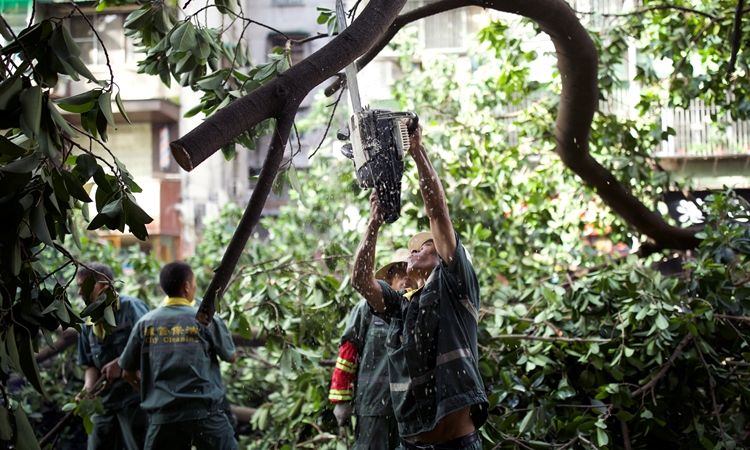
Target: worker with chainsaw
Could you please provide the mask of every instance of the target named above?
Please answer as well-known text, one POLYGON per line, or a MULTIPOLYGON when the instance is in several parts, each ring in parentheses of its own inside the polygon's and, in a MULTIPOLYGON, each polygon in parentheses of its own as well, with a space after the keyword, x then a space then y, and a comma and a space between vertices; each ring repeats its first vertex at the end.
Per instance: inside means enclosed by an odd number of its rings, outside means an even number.
MULTIPOLYGON (((335 403, 334 414, 340 426, 347 426, 352 413, 356 414, 355 443, 353 449, 392 450, 398 447, 400 439, 391 401, 385 347, 388 327, 382 319, 373 316, 366 301, 362 300, 353 308, 342 337, 335 369, 333 375, 328 399, 335 403)), ((393 256, 392 261, 377 271, 375 277, 386 282, 392 287, 397 290, 415 287, 406 270, 406 259, 409 253, 407 249, 399 249, 393 256)))
POLYGON ((141 392, 142 408, 149 414, 150 424, 146 438, 145 449, 165 449, 188 450, 193 446, 199 450, 234 450, 238 447, 229 420, 222 410, 224 391, 217 358, 232 363, 236 358, 235 348, 226 325, 216 315, 208 328, 202 325, 194 318, 198 309, 193 303, 197 289, 195 276, 190 266, 183 262, 173 262, 164 266, 160 273, 160 285, 168 297, 163 306, 145 315, 134 329, 118 363, 124 370, 124 379, 141 392))
MULTIPOLYGON (((119 450, 139 450, 143 448, 148 422, 146 414, 140 407, 140 394, 122 379, 122 373, 118 364, 119 357, 135 324, 148 312, 148 306, 142 301, 134 297, 119 295, 114 305, 114 315, 116 326, 110 333, 106 333, 103 325, 93 324, 89 318, 82 326, 78 344, 79 364, 86 367, 84 375, 84 395, 92 395, 96 389, 95 385, 103 374, 106 378, 106 385, 100 394, 104 413, 92 415, 93 429, 88 438, 88 450, 108 449, 119 450)), ((111 268, 100 262, 77 268, 76 279, 79 294, 87 305, 106 293, 105 289, 111 288, 114 275, 111 268)))
POLYGON ((488 402, 478 368, 477 331, 479 300, 479 289, 477 277, 465 250, 453 228, 441 183, 421 141, 421 126, 411 133, 408 151, 417 166, 420 187, 430 225, 430 232, 418 233, 409 240, 408 247, 411 252, 407 262, 407 272, 416 285, 416 289, 396 290, 373 275, 377 237, 385 216, 375 192, 371 195, 370 219, 365 234, 356 254, 351 283, 365 298, 376 315, 390 323, 387 342, 387 352, 391 397, 399 429, 402 449, 463 449, 478 450, 482 448, 478 430, 487 419, 488 402))

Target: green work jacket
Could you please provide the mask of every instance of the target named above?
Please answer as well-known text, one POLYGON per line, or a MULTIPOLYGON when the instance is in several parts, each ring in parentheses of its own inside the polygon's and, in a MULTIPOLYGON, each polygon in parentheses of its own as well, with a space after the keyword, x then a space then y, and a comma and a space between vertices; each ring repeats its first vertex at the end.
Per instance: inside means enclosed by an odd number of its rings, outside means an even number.
POLYGON ((235 347, 225 324, 215 315, 209 328, 202 326, 195 318, 197 306, 175 305, 161 307, 145 315, 134 329, 119 361, 121 367, 129 371, 141 370, 141 408, 148 413, 152 424, 162 424, 207 418, 209 412, 219 410, 224 396, 224 391, 217 357, 225 361, 230 361, 235 352, 235 347))
MULTIPOLYGON (((82 325, 78 343, 79 359, 79 365, 86 367, 95 367, 100 370, 105 365, 120 356, 136 323, 149 311, 148 306, 142 301, 131 296, 119 295, 120 308, 115 312, 116 326, 111 334, 106 334, 103 340, 94 334, 92 326, 82 325)), ((122 379, 118 379, 104 389, 100 395, 106 412, 114 411, 124 406, 140 401, 140 394, 122 379)))
POLYGON ((396 291, 380 280, 386 311, 379 315, 390 323, 387 347, 391 396, 401 436, 407 437, 432 430, 440 419, 453 412, 471 406, 471 416, 477 429, 486 421, 488 402, 478 367, 477 332, 479 301, 479 289, 477 277, 462 244, 456 234, 457 248, 448 264, 441 259, 424 286, 407 300, 403 291, 396 291))
POLYGON ((366 301, 362 300, 353 309, 341 339, 341 343, 350 342, 356 346, 360 359, 358 367, 355 388, 354 413, 359 416, 393 416, 393 410, 390 395, 386 351, 385 343, 387 338, 388 326, 385 321, 373 315, 366 301))

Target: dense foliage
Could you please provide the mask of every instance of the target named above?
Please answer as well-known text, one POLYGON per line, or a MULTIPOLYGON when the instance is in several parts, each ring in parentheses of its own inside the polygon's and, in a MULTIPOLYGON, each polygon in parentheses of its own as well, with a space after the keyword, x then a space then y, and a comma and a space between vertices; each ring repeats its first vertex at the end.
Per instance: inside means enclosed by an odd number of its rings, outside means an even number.
MULTIPOLYGON (((455 225, 474 259, 483 290, 482 369, 494 412, 483 432, 487 448, 655 448, 746 448, 747 357, 746 282, 747 231, 740 220, 747 215, 747 206, 729 192, 706 204, 705 242, 679 277, 662 276, 650 269, 650 262, 599 252, 580 238, 584 233, 634 249, 644 239, 613 214, 557 160, 551 130, 560 91, 558 76, 540 80, 533 76, 541 54, 524 43, 538 34, 531 24, 496 21, 479 34, 484 45, 469 55, 472 71, 463 71, 452 57, 426 56, 417 62, 414 39, 399 39, 406 76, 395 88, 402 108, 420 112, 427 142, 444 184, 455 225)), ((140 190, 120 160, 95 153, 73 137, 105 141, 113 121, 111 101, 122 110, 115 79, 95 80, 61 19, 45 19, 16 34, 0 19, 0 33, 8 43, 1 51, 4 70, 0 82, 0 168, 0 203, 6 212, 0 227, 0 378, 5 408, 0 408, 0 441, 11 441, 18 448, 32 448, 42 413, 68 402, 80 387, 81 372, 70 349, 39 371, 33 353, 53 343, 58 326, 75 327, 87 316, 106 324, 112 294, 88 310, 73 294, 73 267, 98 259, 115 267, 119 292, 137 294, 155 306, 161 298, 154 284, 159 263, 136 253, 122 255, 79 234, 81 218, 88 229, 126 229, 143 239, 148 218, 131 195, 140 190), (79 96, 52 101, 49 95, 61 75, 91 80, 93 88, 79 96), (72 128, 56 108, 80 114, 81 129, 72 128), (87 203, 95 203, 96 214, 88 215, 87 203), (96 184, 94 199, 85 184, 96 184)), ((242 360, 224 372, 232 403, 257 409, 242 444, 256 448, 345 448, 345 431, 336 429, 327 398, 328 382, 346 314, 358 300, 348 281, 351 257, 361 236, 367 213, 367 194, 356 188, 349 162, 318 157, 306 174, 286 166, 277 187, 292 186, 294 201, 276 217, 265 217, 223 299, 221 314, 233 331, 256 343, 241 348, 242 360)), ((727 75, 735 2, 713 0, 675 8, 661 1, 644 2, 642 13, 622 16, 583 15, 600 51, 601 109, 591 129, 592 152, 644 203, 663 212, 661 195, 676 184, 649 156, 656 145, 674 131, 659 123, 660 107, 684 105, 698 97, 716 104, 718 117, 746 118, 747 63, 746 48, 741 48, 734 73, 727 75), (627 87, 623 69, 628 44, 638 48, 637 78, 642 88, 636 114, 614 114, 618 90, 627 87)), ((269 81, 288 67, 290 49, 277 49, 271 62, 250 67, 245 48, 222 41, 223 29, 208 28, 197 11, 182 17, 159 1, 143 5, 130 16, 125 26, 145 55, 139 70, 205 93, 200 103, 187 114, 211 113, 269 81)), ((413 168, 405 176, 403 218, 383 230, 378 254, 381 264, 415 232, 427 226, 413 168)), ((241 212, 230 206, 209 226, 193 263, 204 287, 225 249, 241 212)), ((252 24, 232 2, 218 0, 211 6, 248 27, 252 24)), ((253 138, 266 130, 265 124, 249 131, 235 142, 254 149, 253 138)), ((78 411, 85 419, 96 407, 89 404, 78 411)), ((326 109, 309 122, 326 123, 326 109)), ((323 11, 322 20, 333 24, 331 11, 323 11)), ((99 9, 130 3, 106 1, 99 9)), ((228 158, 235 152, 233 143, 223 150, 228 158)))

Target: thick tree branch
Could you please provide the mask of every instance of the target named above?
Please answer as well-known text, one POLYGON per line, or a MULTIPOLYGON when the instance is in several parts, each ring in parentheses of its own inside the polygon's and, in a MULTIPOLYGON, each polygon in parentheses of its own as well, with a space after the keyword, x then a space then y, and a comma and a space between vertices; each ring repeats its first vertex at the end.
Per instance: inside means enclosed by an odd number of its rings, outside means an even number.
POLYGON ((730 58, 727 76, 731 77, 734 72, 737 56, 741 42, 742 34, 741 23, 744 0, 738 0, 735 13, 733 34, 732 39, 731 57, 730 58))
POLYGON ((653 240, 648 250, 652 252, 661 249, 688 249, 697 247, 700 241, 693 230, 671 226, 657 213, 648 208, 619 183, 613 174, 591 157, 589 147, 589 133, 594 113, 598 104, 598 56, 594 44, 569 5, 561 0, 441 0, 399 16, 380 39, 357 63, 358 70, 362 68, 380 52, 403 26, 418 19, 457 8, 472 5, 520 15, 534 20, 543 32, 549 35, 555 47, 558 58, 558 67, 562 81, 562 90, 559 110, 555 125, 556 150, 565 165, 578 175, 588 186, 594 189, 607 205, 633 227, 653 240))
POLYGON ((296 111, 300 103, 311 90, 334 75, 368 49, 373 41, 383 35, 407 0, 370 1, 360 15, 347 29, 320 50, 289 69, 270 82, 224 108, 220 109, 196 128, 180 139, 171 143, 171 150, 177 162, 187 171, 191 170, 243 132, 270 117, 279 117, 282 111, 296 111))
POLYGON ((244 213, 221 261, 219 267, 217 267, 196 315, 196 319, 207 327, 210 323, 216 310, 216 302, 220 300, 231 278, 240 257, 254 228, 257 224, 279 168, 283 159, 284 152, 294 121, 295 109, 287 112, 277 122, 269 150, 259 175, 257 182, 244 213))

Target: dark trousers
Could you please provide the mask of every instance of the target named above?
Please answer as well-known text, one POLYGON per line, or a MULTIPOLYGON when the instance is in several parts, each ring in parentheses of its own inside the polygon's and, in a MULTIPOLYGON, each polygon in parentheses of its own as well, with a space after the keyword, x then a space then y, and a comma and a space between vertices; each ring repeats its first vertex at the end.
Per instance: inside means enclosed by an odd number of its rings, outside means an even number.
POLYGON ((138 402, 101 415, 95 414, 91 417, 94 425, 92 432, 88 438, 88 450, 139 450, 143 449, 146 434, 149 424, 147 414, 140 407, 138 402))
POLYGON ((399 446, 400 441, 397 422, 394 416, 357 416, 355 432, 355 443, 351 450, 394 450, 399 446))
POLYGON ((146 438, 145 450, 161 450, 165 449, 176 450, 190 450, 193 445, 199 450, 236 450, 238 446, 234 436, 234 432, 226 415, 220 411, 210 413, 206 418, 162 424, 150 424, 146 438))

